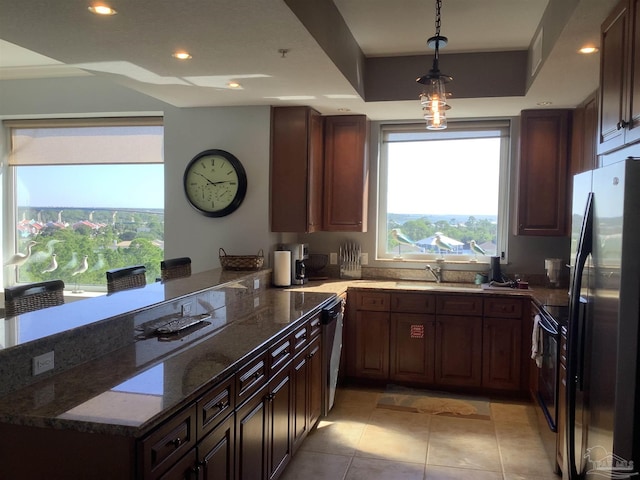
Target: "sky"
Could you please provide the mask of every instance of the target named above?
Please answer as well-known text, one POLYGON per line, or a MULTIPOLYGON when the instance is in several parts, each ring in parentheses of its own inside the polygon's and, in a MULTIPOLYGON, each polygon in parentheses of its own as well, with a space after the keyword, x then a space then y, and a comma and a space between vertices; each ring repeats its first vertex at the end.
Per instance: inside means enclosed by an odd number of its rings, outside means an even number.
POLYGON ((139 164, 137 165, 95 165, 73 166, 27 166, 18 168, 18 205, 21 206, 97 208, 145 208, 164 209, 164 164, 139 164))
POLYGON ((450 215, 498 215, 500 149, 500 138, 483 138, 467 140, 447 140, 423 142, 401 142, 389 144, 388 200, 387 211, 391 213, 450 215))

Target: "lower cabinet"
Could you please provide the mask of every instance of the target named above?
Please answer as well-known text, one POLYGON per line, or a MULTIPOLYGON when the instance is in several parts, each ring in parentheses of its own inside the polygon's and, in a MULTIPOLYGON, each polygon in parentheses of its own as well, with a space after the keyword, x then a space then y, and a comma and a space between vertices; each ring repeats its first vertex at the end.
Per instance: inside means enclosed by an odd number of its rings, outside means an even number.
POLYGON ((437 317, 436 327, 435 376, 435 383, 441 385, 473 387, 481 386, 482 364, 482 317, 443 315, 437 317))
POLYGON ((218 426, 201 441, 198 446, 198 479, 207 480, 219 479, 228 480, 233 480, 235 477, 235 459, 234 455, 235 451, 234 445, 235 437, 235 415, 230 415, 218 426))
POLYGON ((268 438, 268 426, 267 387, 266 385, 236 411, 235 445, 236 457, 236 478, 244 480, 262 480, 267 470, 266 442, 268 438))
POLYGON ((236 434, 237 478, 244 480, 259 480, 276 478, 282 471, 291 457, 291 419, 293 390, 292 385, 292 372, 290 368, 285 368, 270 381, 268 385, 260 390, 236 412, 236 434))
POLYGON ((494 389, 515 390, 520 388, 521 383, 522 333, 522 323, 520 319, 504 318, 484 318, 483 345, 483 363, 482 386, 494 389))
POLYGON ((358 311, 353 319, 354 323, 355 344, 351 350, 355 358, 351 371, 355 377, 373 379, 387 379, 389 375, 389 312, 358 311))
POLYGON ((391 313, 391 328, 390 343, 391 347, 390 370, 390 379, 399 382, 424 383, 428 384, 434 383, 435 315, 410 313, 391 313))
POLYGON ((352 378, 388 381, 411 384, 507 391, 519 391, 527 388, 522 383, 523 364, 526 360, 522 346, 525 339, 522 331, 523 299, 514 297, 491 297, 484 295, 454 295, 434 293, 356 291, 348 303, 351 307, 345 329, 348 355, 347 362, 347 375, 352 378))
POLYGON ((311 343, 308 348, 294 359, 293 366, 293 383, 294 391, 292 420, 293 424, 292 441, 292 451, 295 453, 308 433, 318 420, 321 414, 322 403, 322 370, 321 339, 317 336, 311 343))

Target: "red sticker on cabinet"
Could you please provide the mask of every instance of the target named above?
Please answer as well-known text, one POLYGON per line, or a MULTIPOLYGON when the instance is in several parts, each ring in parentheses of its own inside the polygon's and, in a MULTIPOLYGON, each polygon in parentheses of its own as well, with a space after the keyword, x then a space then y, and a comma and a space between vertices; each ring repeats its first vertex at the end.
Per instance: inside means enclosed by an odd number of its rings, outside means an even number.
POLYGON ((420 339, 424 338, 424 325, 411 325, 410 330, 410 338, 415 338, 420 339))

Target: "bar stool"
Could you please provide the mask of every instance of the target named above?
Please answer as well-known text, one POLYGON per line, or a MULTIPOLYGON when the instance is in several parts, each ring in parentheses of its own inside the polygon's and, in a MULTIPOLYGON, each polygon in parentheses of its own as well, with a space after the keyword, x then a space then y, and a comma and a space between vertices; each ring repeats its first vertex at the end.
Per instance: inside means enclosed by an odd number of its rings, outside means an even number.
POLYGON ((62 280, 53 280, 49 281, 28 284, 5 288, 4 292, 5 300, 5 315, 8 317, 14 316, 33 311, 64 304, 64 297, 63 293, 65 285, 62 280))
POLYGON ((112 293, 128 289, 142 287, 146 285, 146 269, 144 265, 135 265, 106 271, 107 285, 107 289, 108 293, 112 293))
POLYGON ((163 281, 175 278, 186 277, 191 276, 191 261, 190 257, 181 257, 177 258, 162 260, 160 264, 161 270, 161 280, 163 281))

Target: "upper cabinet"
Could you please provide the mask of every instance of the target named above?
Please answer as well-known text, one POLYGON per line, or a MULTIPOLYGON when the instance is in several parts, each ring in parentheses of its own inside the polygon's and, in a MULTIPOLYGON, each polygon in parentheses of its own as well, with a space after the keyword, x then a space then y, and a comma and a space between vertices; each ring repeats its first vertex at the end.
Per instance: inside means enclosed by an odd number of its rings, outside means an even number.
POLYGON ((577 106, 573 113, 571 145, 571 165, 570 167, 568 187, 572 187, 572 181, 573 175, 597 168, 598 168, 598 158, 596 152, 596 147, 598 116, 598 99, 597 92, 593 92, 587 99, 577 106))
POLYGON ((309 107, 273 107, 272 112, 271 143, 271 232, 356 231, 361 232, 366 231, 366 217, 368 189, 368 163, 366 153, 368 134, 368 123, 365 115, 331 116, 324 117, 309 107))
POLYGON ((520 161, 519 182, 517 235, 562 236, 567 234, 567 180, 569 165, 569 135, 572 111, 567 109, 546 109, 542 110, 524 110, 521 115, 520 161))
POLYGON ((601 59, 599 120, 597 153, 601 155, 634 142, 640 140, 640 32, 636 31, 639 25, 640 0, 623 0, 613 10, 603 24, 601 30, 601 59))
POLYGON ((364 115, 348 115, 346 116, 330 116, 325 118, 325 125, 324 214, 323 229, 327 231, 343 231, 366 232, 367 228, 368 168, 367 154, 368 123, 364 115))
POLYGON ((313 232, 321 230, 322 217, 323 153, 323 128, 321 115, 316 111, 308 107, 280 107, 272 109, 271 128, 271 231, 276 232, 313 232))

